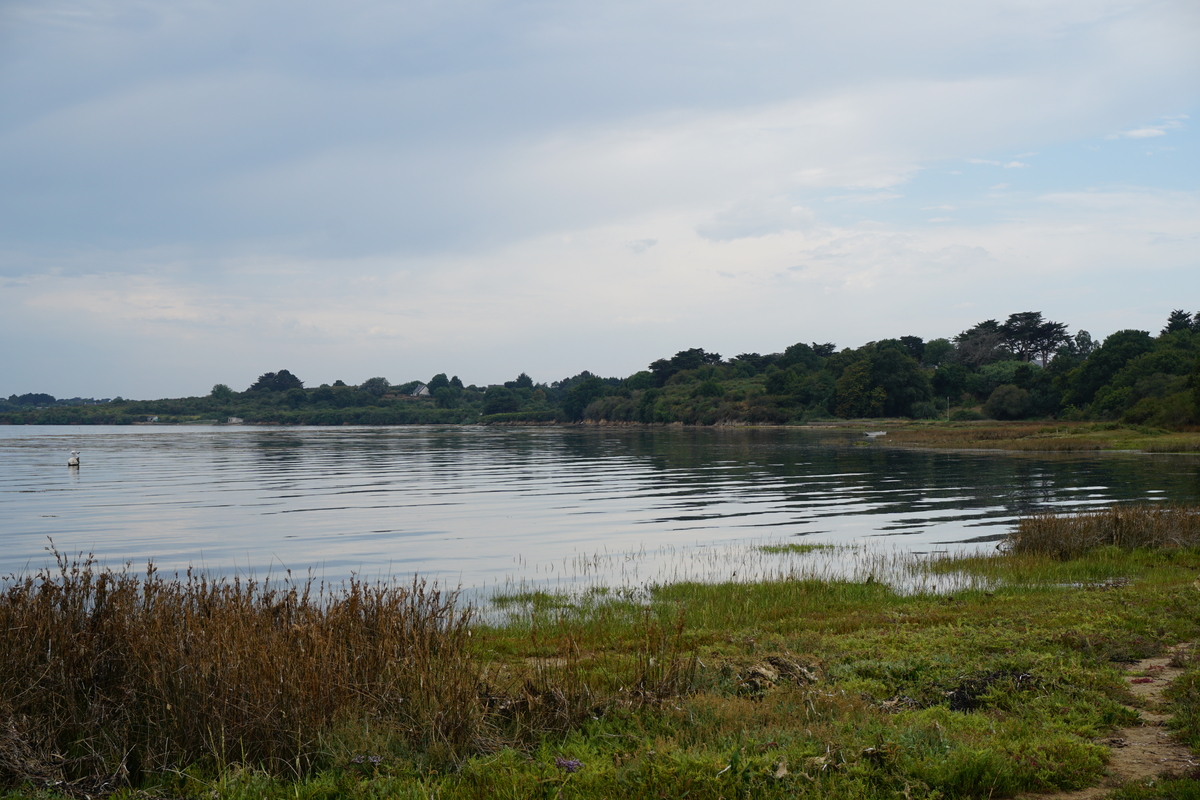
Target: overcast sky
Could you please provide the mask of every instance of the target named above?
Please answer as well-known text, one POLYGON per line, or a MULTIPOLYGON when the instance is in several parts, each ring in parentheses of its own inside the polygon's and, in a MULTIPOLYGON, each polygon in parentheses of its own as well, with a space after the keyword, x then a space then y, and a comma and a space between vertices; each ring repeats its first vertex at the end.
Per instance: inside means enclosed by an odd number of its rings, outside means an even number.
POLYGON ((799 340, 854 345, 898 335, 951 336, 981 320, 1033 309, 1098 338, 1129 326, 1158 333, 1172 308, 1200 309, 1200 3, 1089 0, 625 2, 204 0, 4 0, 0 10, 0 392, 150 398, 206 393, 218 381, 243 390, 262 372, 288 368, 309 385, 384 376, 396 383, 446 372, 483 386, 525 373, 547 383, 582 371, 625 376, 681 349, 700 347, 726 355, 780 351, 799 340))

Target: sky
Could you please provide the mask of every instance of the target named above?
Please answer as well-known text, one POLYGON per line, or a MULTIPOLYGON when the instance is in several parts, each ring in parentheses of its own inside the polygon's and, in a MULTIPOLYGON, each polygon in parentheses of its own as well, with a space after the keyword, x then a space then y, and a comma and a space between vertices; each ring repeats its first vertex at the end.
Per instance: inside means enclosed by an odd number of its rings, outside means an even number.
POLYGON ((287 368, 310 386, 382 376, 397 384, 445 372, 482 386, 523 372, 547 384, 583 371, 624 377, 680 350, 699 347, 725 355, 778 352, 801 340, 849 347, 896 336, 950 337, 980 321, 1032 310, 1099 338, 1125 328, 1159 332, 1172 308, 1200 311, 1200 9, 1195 0, 947 0, 810 2, 415 0, 409 2, 2 0, 0 14, 0 392, 151 399, 205 393, 218 382, 243 390, 261 373, 287 368))

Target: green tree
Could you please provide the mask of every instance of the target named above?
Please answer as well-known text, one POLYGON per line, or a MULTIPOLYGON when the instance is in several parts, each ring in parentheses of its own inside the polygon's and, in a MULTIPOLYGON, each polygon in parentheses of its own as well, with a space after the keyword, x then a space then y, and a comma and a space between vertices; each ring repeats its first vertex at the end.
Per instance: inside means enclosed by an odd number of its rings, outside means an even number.
POLYGON ((429 380, 430 381, 426 384, 431 394, 440 388, 450 386, 450 381, 445 373, 439 373, 429 380))
POLYGON ((1081 407, 1091 402, 1100 388, 1111 381, 1115 374, 1132 359, 1154 349, 1154 341, 1146 331, 1122 330, 1107 337, 1101 346, 1096 349, 1078 369, 1073 371, 1069 377, 1070 386, 1066 399, 1067 403, 1081 407))
POLYGON ((1028 366, 1025 362, 1014 360, 1003 360, 986 364, 968 378, 967 383, 968 390, 975 394, 980 401, 985 401, 998 386, 1005 384, 1015 384, 1018 371, 1022 366, 1028 366))
POLYGON ((648 371, 643 370, 635 373, 625 379, 622 383, 623 387, 632 391, 645 390, 650 389, 654 387, 654 379, 652 374, 648 371))
POLYGON ((565 416, 572 421, 582 420, 587 407, 592 401, 601 397, 605 394, 608 388, 604 381, 597 377, 591 376, 569 387, 561 405, 565 416))
POLYGON ((791 395, 799 388, 800 380, 796 373, 791 369, 780 369, 772 364, 765 373, 764 389, 768 395, 791 395))
POLYGON ((954 346, 947 338, 938 338, 925 343, 922 360, 921 358, 922 363, 930 367, 937 367, 947 360, 954 352, 954 346))
POLYGON ((1020 361, 1030 361, 1038 357, 1044 364, 1058 347, 1070 338, 1066 333, 1066 325, 1043 319, 1041 312, 1018 312, 1010 315, 1000 329, 1006 346, 1020 361))
POLYGON ((930 400, 932 395, 929 379, 916 360, 907 354, 905 347, 887 345, 876 349, 870 356, 870 369, 871 383, 885 392, 883 413, 889 416, 910 416, 913 403, 930 400))
POLYGON ((1096 348, 1096 344, 1087 330, 1080 330, 1070 342, 1072 350, 1080 357, 1086 358, 1092 354, 1096 348))
POLYGON ((248 391, 257 392, 261 391, 284 392, 294 388, 303 389, 303 382, 287 370, 285 369, 278 372, 268 372, 260 375, 256 382, 249 387, 248 391))
POLYGON ((1183 330, 1193 330, 1194 323, 1192 314, 1181 309, 1175 309, 1170 314, 1168 318, 1166 327, 1161 331, 1161 336, 1183 330))
POLYGON ((730 362, 735 368, 736 374, 745 377, 753 377, 764 370, 776 360, 774 356, 764 356, 757 353, 743 353, 734 357, 730 362))
POLYGON ((234 393, 228 385, 222 383, 218 383, 213 386, 209 396, 215 400, 226 401, 233 397, 234 393))
POLYGON ((701 348, 694 348, 678 352, 670 359, 660 359, 650 364, 649 369, 654 376, 657 386, 662 386, 675 374, 682 371, 698 369, 703 366, 719 364, 722 360, 720 354, 707 352, 701 348))
POLYGON ((882 414, 887 399, 886 390, 872 385, 871 367, 868 359, 862 359, 846 368, 836 382, 836 414, 842 418, 863 417, 876 417, 882 414))
MULTIPOLYGON (((436 404, 440 408, 452 408, 456 406, 459 395, 459 391, 452 386, 442 386, 432 392, 432 396, 436 404)), ((485 412, 488 413, 501 413, 499 412, 485 412)))
POLYGON ((833 355, 836 351, 836 346, 833 342, 819 343, 813 342, 810 347, 816 355, 821 358, 827 358, 833 355))
POLYGON ((1027 415, 1032 405, 1030 395, 1028 391, 1012 384, 1005 384, 998 387, 992 392, 984 406, 985 411, 991 418, 1000 420, 1019 419, 1027 415))
POLYGON ((932 390, 938 398, 953 398, 957 400, 962 394, 966 390, 971 373, 961 364, 952 363, 939 366, 934 372, 931 379, 932 390))
POLYGON ((920 364, 924 361, 924 353, 926 345, 922 337, 914 336, 903 336, 898 340, 904 347, 907 353, 920 364))
MULTIPOLYGON (((489 386, 485 392, 483 406, 483 413, 488 415, 493 414, 515 412, 519 410, 519 398, 512 390, 502 386, 489 386)), ((448 388, 448 383, 446 387, 439 387, 439 389, 448 388)))
POLYGON ((293 388, 286 391, 284 398, 287 405, 293 408, 299 407, 308 403, 308 394, 302 388, 293 388))
POLYGON ((1192 395, 1193 414, 1195 419, 1200 419, 1200 356, 1197 356, 1192 370, 1189 377, 1189 384, 1191 389, 1192 395))
POLYGON ((375 397, 381 397, 390 390, 390 382, 384 377, 373 377, 363 382, 360 386, 360 390, 365 392, 375 397))
POLYGON ((993 318, 979 323, 954 338, 956 348, 955 357, 959 362, 972 367, 977 367, 990 362, 1007 358, 1011 355, 1005 346, 1005 337, 1000 323, 993 318))
POLYGON ((800 373, 805 373, 821 368, 822 358, 810 345, 803 343, 796 343, 787 348, 783 354, 775 362, 781 369, 794 368, 800 373))
POLYGON ((661 390, 653 388, 648 388, 643 391, 638 399, 636 408, 635 417, 636 420, 643 423, 652 423, 659 422, 657 410, 657 402, 661 395, 661 390))

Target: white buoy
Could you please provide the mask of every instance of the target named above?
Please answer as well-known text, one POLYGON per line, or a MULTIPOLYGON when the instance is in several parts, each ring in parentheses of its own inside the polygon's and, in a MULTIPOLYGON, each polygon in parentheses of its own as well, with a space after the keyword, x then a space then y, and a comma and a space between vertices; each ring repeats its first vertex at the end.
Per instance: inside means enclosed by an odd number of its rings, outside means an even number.
POLYGON ((79 457, 80 453, 79 451, 72 451, 69 459, 68 460, 67 465, 73 467, 77 467, 80 465, 80 461, 79 457))

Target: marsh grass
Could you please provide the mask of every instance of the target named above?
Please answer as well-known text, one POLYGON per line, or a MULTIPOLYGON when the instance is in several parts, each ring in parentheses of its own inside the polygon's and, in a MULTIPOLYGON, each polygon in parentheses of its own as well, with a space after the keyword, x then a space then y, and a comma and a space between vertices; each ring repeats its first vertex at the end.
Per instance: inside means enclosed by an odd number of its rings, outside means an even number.
POLYGON ((1200 437, 1194 432, 1172 432, 1144 426, 1115 423, 1086 423, 1069 421, 1041 422, 1015 422, 917 423, 900 421, 888 430, 887 437, 876 442, 877 446, 900 445, 946 448, 989 449, 1037 452, 1079 452, 1109 450, 1136 450, 1155 453, 1200 453, 1200 437))
MULTIPOLYGON (((1108 544, 1067 560, 1045 552, 921 556, 854 549, 708 551, 667 574, 676 578, 636 586, 504 587, 490 612, 456 605, 460 597, 425 586, 278 586, 103 572, 86 561, 10 583, 3 600, 1 695, 3 776, 26 797, 61 779, 58 791, 102 793, 124 783, 123 796, 234 798, 606 798, 610 797, 939 798, 998 797, 1088 786, 1102 777, 1107 751, 1093 740, 1134 721, 1122 663, 1200 636, 1197 547, 1130 550, 1108 544), (726 580, 712 580, 723 560, 726 580)), ((1185 736, 1200 728, 1200 680, 1191 679, 1173 696, 1185 736)))
POLYGON ((1125 549, 1194 547, 1200 544, 1200 508, 1191 506, 1116 505, 1103 510, 1065 515, 1053 513, 1038 514, 1022 518, 1006 543, 1012 552, 1020 554, 1046 554, 1062 559, 1069 559, 1100 547, 1111 546, 1125 549))
POLYGON ((786 543, 784 544, 774 544, 760 545, 757 549, 764 553, 771 554, 804 554, 822 551, 832 551, 836 549, 836 546, 828 544, 818 544, 786 543))
POLYGON ((150 566, 143 575, 100 568, 92 558, 72 561, 56 551, 57 567, 10 581, 0 606, 0 776, 112 785, 138 781, 144 772, 159 772, 206 760, 219 764, 250 763, 276 773, 304 774, 315 764, 321 738, 339 725, 379 720, 408 748, 452 757, 476 747, 487 732, 474 700, 477 669, 467 650, 471 610, 457 608, 454 595, 416 580, 408 586, 369 586, 355 579, 334 587, 299 581, 214 580, 195 573, 165 578, 150 566))

